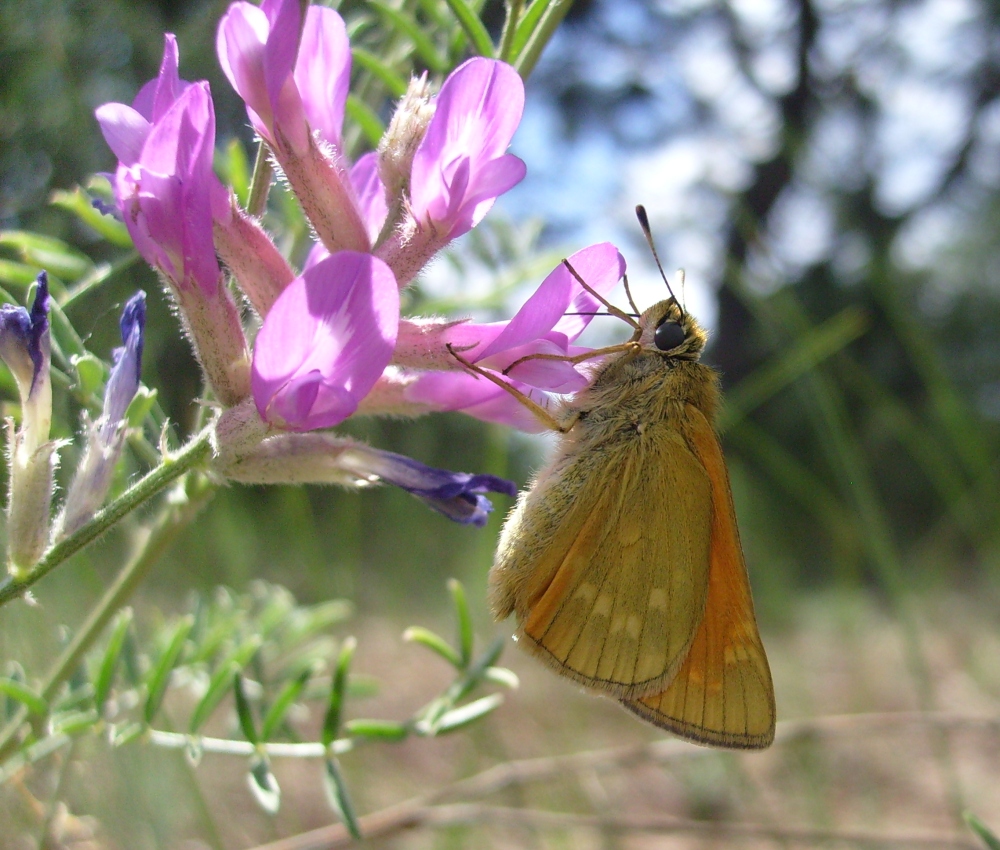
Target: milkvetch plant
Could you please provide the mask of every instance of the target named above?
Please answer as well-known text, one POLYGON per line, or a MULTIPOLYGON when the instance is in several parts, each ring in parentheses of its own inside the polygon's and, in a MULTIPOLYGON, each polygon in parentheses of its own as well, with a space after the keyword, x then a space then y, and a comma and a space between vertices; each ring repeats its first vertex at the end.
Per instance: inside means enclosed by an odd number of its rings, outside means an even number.
MULTIPOLYGON (((6 292, 0 312, 0 354, 16 383, 20 406, 8 425, 7 567, 0 606, 31 598, 39 581, 102 533, 153 499, 159 505, 142 548, 129 560, 47 674, 30 676, 12 667, 0 680, 7 721, 0 731, 0 777, 7 778, 79 735, 104 729, 116 745, 138 738, 163 746, 246 755, 254 796, 273 811, 281 795, 268 762, 277 755, 322 756, 333 806, 352 830, 358 829, 336 759, 359 741, 433 735, 462 727, 497 707, 498 693, 467 701, 473 691, 487 684, 513 685, 512 675, 495 666, 500 643, 478 657, 472 651, 471 617, 459 586, 451 587, 461 630, 457 649, 424 629, 407 634, 455 665, 457 682, 408 721, 390 725, 343 719, 352 644, 348 640, 265 683, 252 681, 269 644, 248 616, 215 612, 214 632, 195 614, 168 624, 145 650, 143 665, 123 679, 121 654, 139 638, 126 602, 160 553, 223 483, 393 485, 454 522, 482 527, 493 507, 488 494, 515 495, 513 483, 485 472, 450 472, 363 442, 334 429, 355 416, 411 417, 451 410, 532 431, 538 426, 500 387, 466 371, 463 361, 506 378, 538 403, 586 384, 587 365, 523 357, 584 353, 575 341, 600 305, 560 264, 508 322, 478 323, 461 316, 406 315, 407 290, 435 257, 484 221, 496 199, 525 178, 525 164, 509 150, 525 105, 523 79, 569 4, 536 0, 529 15, 513 3, 498 47, 472 13, 459 15, 441 53, 407 83, 386 63, 378 71, 401 96, 377 141, 371 132, 377 101, 365 113, 351 93, 352 53, 347 26, 336 10, 288 0, 231 3, 217 26, 217 59, 242 101, 261 148, 248 203, 216 174, 216 109, 208 82, 183 80, 178 41, 167 33, 159 73, 127 103, 104 103, 95 117, 117 162, 105 190, 62 196, 59 202, 116 244, 130 245, 158 275, 201 370, 205 395, 199 430, 181 445, 141 375, 146 314, 141 291, 120 306, 121 346, 105 361, 89 350, 63 309, 109 275, 86 260, 41 272, 21 304, 6 292), (275 174, 297 203, 315 241, 303 262, 284 254, 263 210, 275 174), (282 750, 289 706, 317 696, 314 683, 326 677, 327 718, 320 741, 282 750), (188 734, 179 738, 156 725, 163 703, 185 678, 203 683, 188 734), (51 438, 53 386, 70 393, 81 412, 74 439, 51 438), (240 720, 241 740, 204 738, 200 725, 220 705, 231 706, 240 720), (372 150, 359 151, 345 114, 364 121, 372 150), (88 685, 67 703, 66 683, 82 669, 88 685), (124 467, 147 470, 129 479, 124 467), (56 483, 60 460, 67 481, 56 483)), ((618 249, 606 242, 580 251, 569 260, 595 293, 607 293, 625 273, 618 249)), ((71 249, 29 233, 17 238, 25 266, 71 249)), ((291 604, 273 613, 281 623, 308 616, 291 604)), ((314 635, 335 623, 317 614, 314 635)))

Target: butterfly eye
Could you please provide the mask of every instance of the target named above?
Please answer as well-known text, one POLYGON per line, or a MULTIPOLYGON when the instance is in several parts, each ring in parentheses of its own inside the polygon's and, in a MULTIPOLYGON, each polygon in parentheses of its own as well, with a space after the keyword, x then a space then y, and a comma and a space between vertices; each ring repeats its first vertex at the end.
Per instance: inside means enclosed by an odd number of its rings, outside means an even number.
POLYGON ((658 350, 666 352, 679 346, 684 342, 686 335, 681 325, 672 320, 668 320, 661 323, 657 328, 654 334, 654 342, 658 350))

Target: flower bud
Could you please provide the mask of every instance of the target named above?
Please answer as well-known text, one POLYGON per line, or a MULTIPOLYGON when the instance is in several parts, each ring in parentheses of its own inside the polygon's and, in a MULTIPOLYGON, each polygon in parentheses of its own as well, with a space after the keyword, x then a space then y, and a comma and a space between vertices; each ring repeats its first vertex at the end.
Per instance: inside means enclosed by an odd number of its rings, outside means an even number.
POLYGON ((410 175, 414 154, 423 139, 435 109, 431 99, 426 72, 418 78, 411 78, 407 91, 400 101, 387 129, 378 146, 378 167, 379 175, 395 208, 404 194, 408 194, 410 175))
POLYGON ((51 499, 58 444, 48 440, 51 420, 50 344, 47 275, 43 272, 38 275, 36 293, 31 311, 11 305, 0 306, 0 356, 11 370, 19 389, 22 414, 21 426, 15 431, 12 421, 7 422, 10 484, 7 509, 8 541, 8 569, 15 578, 38 562, 48 541, 51 499))
POLYGON ((113 353, 113 365, 106 385, 102 415, 95 423, 87 423, 85 449, 70 487, 56 529, 55 540, 71 533, 86 523, 102 505, 110 487, 115 467, 123 447, 125 435, 125 414, 139 387, 145 323, 145 294, 139 291, 126 305, 121 316, 120 325, 124 346, 113 353))

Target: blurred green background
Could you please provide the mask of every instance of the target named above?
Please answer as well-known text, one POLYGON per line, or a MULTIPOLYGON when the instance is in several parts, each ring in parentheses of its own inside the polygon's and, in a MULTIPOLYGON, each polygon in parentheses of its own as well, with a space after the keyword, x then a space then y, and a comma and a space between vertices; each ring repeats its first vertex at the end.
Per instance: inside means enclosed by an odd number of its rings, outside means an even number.
MULTIPOLYGON (((507 317, 542 275, 519 252, 526 241, 556 259, 596 240, 611 239, 624 251, 642 305, 660 296, 630 211, 637 202, 648 206, 667 269, 687 268, 687 303, 713 330, 707 360, 722 369, 728 402, 720 422, 761 624, 775 670, 780 718, 904 709, 997 715, 1000 533, 1000 17, 995 3, 889 0, 765 2, 578 1, 527 86, 528 108, 512 149, 529 163, 526 182, 496 205, 490 225, 429 272, 412 296, 410 309, 507 317), (503 298, 489 291, 495 280, 506 281, 503 298)), ((142 604, 174 612, 192 588, 245 587, 255 578, 286 585, 303 602, 346 596, 358 606, 356 633, 388 649, 365 659, 394 679, 394 650, 381 629, 445 617, 447 576, 463 580, 486 635, 485 578, 506 500, 483 531, 457 527, 390 488, 355 494, 325 488, 228 488, 219 494, 146 583, 142 604)), ((179 36, 182 78, 211 80, 222 147, 233 138, 251 150, 245 115, 214 61, 214 31, 226 2, 0 1, 0 228, 38 230, 65 239, 100 261, 121 255, 46 200, 114 164, 91 115, 109 100, 127 101, 158 70, 164 30, 179 36)), ((983 738, 937 741, 920 757, 906 737, 887 755, 862 735, 853 749, 789 747, 759 770, 719 756, 719 780, 692 770, 677 780, 683 814, 721 819, 766 808, 778 823, 854 824, 850 797, 852 757, 865 762, 876 796, 897 791, 913 805, 873 804, 866 826, 957 830, 957 816, 967 805, 996 822, 1000 773, 975 759, 998 748, 995 728, 983 738), (917 768, 936 778, 931 789, 907 789, 904 779, 917 768), (784 768, 810 792, 775 791, 784 768)), ((523 674, 545 697, 528 696, 494 735, 480 728, 454 766, 458 776, 511 754, 562 751, 652 736, 609 708, 535 672, 527 661, 523 674), (523 721, 556 705, 579 726, 576 738, 556 719, 523 721), (515 720, 536 724, 518 737, 515 720)), ((70 319, 102 355, 116 345, 116 307, 138 286, 151 295, 144 377, 182 433, 195 420, 199 374, 151 272, 136 263, 75 305, 70 319)), ((545 443, 452 414, 412 421, 358 421, 344 430, 432 465, 504 475, 524 483, 545 452, 545 443)), ((111 576, 128 537, 118 534, 38 586, 42 609, 0 613, 0 651, 32 667, 50 656, 58 642, 57 623, 76 623, 111 576)), ((152 839, 93 799, 109 846, 187 846, 158 826, 152 839)), ((245 846, 273 834, 254 820, 245 833, 225 826, 223 846, 245 846)), ((322 822, 322 814, 307 807, 293 826, 322 822)), ((458 830, 449 846, 485 846, 458 830)), ((366 13, 365 4, 344 2, 344 17, 366 13)), ((486 5, 485 20, 500 21, 500 4, 486 5)), ((75 410, 65 408, 64 433, 75 426, 75 410)), ((389 114, 375 89, 371 105, 389 114)))

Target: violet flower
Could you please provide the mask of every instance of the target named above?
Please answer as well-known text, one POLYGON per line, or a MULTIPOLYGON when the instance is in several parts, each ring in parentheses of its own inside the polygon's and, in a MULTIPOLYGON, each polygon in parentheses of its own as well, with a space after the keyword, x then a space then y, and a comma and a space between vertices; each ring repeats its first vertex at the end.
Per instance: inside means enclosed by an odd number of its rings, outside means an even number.
POLYGON ((394 276, 383 262, 368 254, 342 251, 314 263, 286 288, 268 314, 255 342, 252 383, 254 400, 261 417, 276 428, 300 431, 331 427, 352 415, 388 364, 395 343, 399 319, 399 297, 394 276))
POLYGON ((340 457, 338 465, 359 475, 373 475, 414 495, 434 510, 457 522, 482 527, 488 521, 488 515, 494 508, 484 494, 490 492, 501 493, 512 497, 516 495, 517 489, 514 483, 490 474, 471 474, 432 468, 408 457, 358 444, 340 457))
POLYGON ((48 540, 53 477, 60 443, 49 440, 51 420, 50 335, 48 316, 49 298, 46 272, 38 274, 36 294, 30 312, 22 307, 7 304, 0 307, 0 356, 11 370, 17 384, 21 401, 21 425, 14 434, 12 423, 8 422, 9 490, 7 508, 7 564, 10 574, 16 578, 24 574, 41 558, 48 540))
POLYGON ((139 252, 169 283, 210 386, 225 405, 235 404, 250 393, 249 352, 237 309, 224 284, 213 239, 213 221, 230 216, 229 197, 212 170, 215 133, 214 109, 206 82, 188 83, 178 80, 176 41, 168 34, 160 76, 142 89, 131 107, 114 103, 102 105, 96 112, 102 131, 120 162, 114 178, 115 193, 127 227, 139 252))
POLYGON ((310 5, 303 24, 300 0, 264 0, 260 7, 241 1, 232 3, 220 22, 216 42, 219 61, 226 76, 247 105, 248 115, 256 131, 267 141, 319 237, 330 252, 343 249, 367 251, 371 244, 357 209, 341 154, 341 128, 350 79, 351 55, 344 22, 334 10, 310 5))
POLYGON ((512 67, 500 61, 479 57, 470 59, 449 75, 436 99, 434 113, 413 156, 409 185, 409 216, 378 251, 395 271, 401 286, 409 282, 438 250, 476 225, 490 209, 495 199, 518 183, 526 175, 524 162, 506 152, 523 112, 524 90, 520 77, 512 67))
MULTIPOLYGON (((563 263, 554 269, 510 321, 487 324, 464 323, 441 327, 439 345, 450 344, 465 360, 492 371, 545 408, 550 402, 550 394, 575 392, 588 384, 592 360, 575 365, 565 360, 535 359, 519 363, 504 377, 501 372, 521 358, 537 354, 568 358, 590 350, 573 344, 602 306, 597 299, 584 289, 563 263)), ((408 401, 438 410, 460 410, 469 415, 531 431, 542 430, 542 426, 521 402, 487 379, 466 372, 442 371, 421 373, 403 392, 408 401)), ((624 275, 626 262, 611 243, 599 243, 575 253, 568 261, 593 290, 606 296, 624 275)), ((400 347, 412 329, 406 323, 400 329, 400 347)))
POLYGON ((126 303, 119 322, 124 345, 112 352, 112 365, 105 389, 103 410, 99 419, 86 427, 85 448, 65 501, 55 534, 55 539, 68 535, 86 523, 104 503, 125 439, 125 414, 139 387, 145 323, 145 293, 140 291, 126 303))

